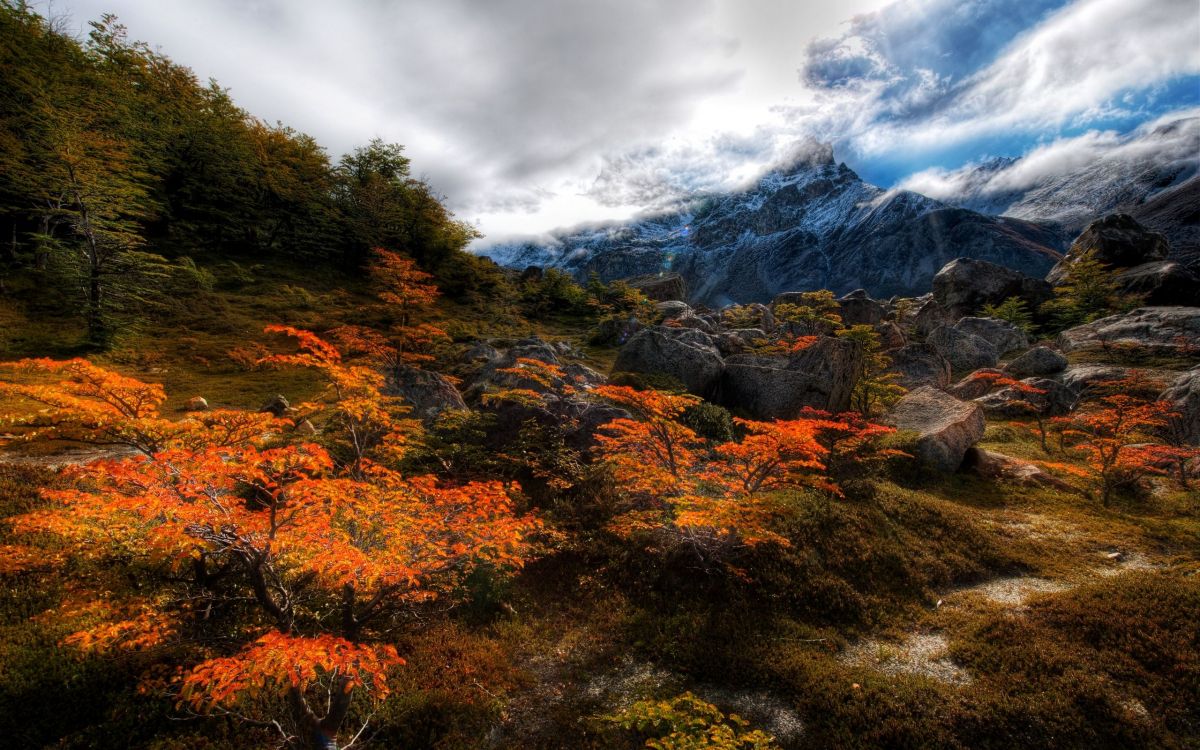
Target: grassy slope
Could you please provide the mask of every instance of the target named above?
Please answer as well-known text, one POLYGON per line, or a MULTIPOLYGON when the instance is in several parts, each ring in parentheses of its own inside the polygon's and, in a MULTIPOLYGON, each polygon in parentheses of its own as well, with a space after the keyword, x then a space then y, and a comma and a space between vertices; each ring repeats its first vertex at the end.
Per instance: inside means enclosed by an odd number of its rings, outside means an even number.
MULTIPOLYGON (((1197 497, 1166 486, 1156 496, 1104 509, 1082 496, 1001 485, 969 476, 908 475, 882 481, 870 495, 831 505, 798 496, 789 549, 742 561, 752 580, 697 576, 686 567, 667 567, 598 536, 535 564, 511 585, 512 612, 465 612, 436 620, 400 644, 411 657, 396 698, 377 719, 381 746, 478 748, 489 733, 502 748, 610 747, 613 738, 593 734, 579 718, 612 709, 613 702, 692 689, 778 733, 789 747, 1184 747, 1200 741, 1200 523, 1197 497), (893 669, 913 634, 937 635, 970 682, 950 685, 920 667, 893 669), (997 603, 972 585, 1017 576, 1048 580, 1061 587, 1014 604, 997 603), (1145 565, 1121 567, 1105 557, 1113 549, 1136 551, 1145 565), (866 644, 867 660, 845 658, 866 644)), ((64 592, 52 572, 6 580, 0 600, 0 717, 0 731, 22 745, 76 747, 244 747, 255 742, 220 722, 172 722, 170 705, 136 695, 137 668, 96 658, 77 660, 55 646, 61 632, 28 617, 58 604, 64 592)), ((284 267, 263 269, 236 287, 219 276, 216 292, 195 294, 101 360, 166 385, 174 406, 197 394, 220 406, 254 407, 278 391, 297 401, 313 396, 318 385, 302 372, 245 372, 226 358, 228 349, 261 340, 265 323, 280 322, 321 329, 344 323, 374 323, 366 289, 334 276, 311 277, 284 267)), ((69 356, 80 332, 70 320, 24 310, 0 298, 0 350, 6 356, 69 356)), ((569 320, 531 323, 485 305, 442 301, 438 314, 457 337, 539 335, 578 339, 583 332, 569 320)), ((30 507, 34 487, 55 479, 44 471, 0 465, 0 516, 30 507)), ((991 429, 983 447, 1037 460, 1041 450, 1021 431, 991 429)), ((611 350, 594 351, 600 367, 611 361, 611 350)))

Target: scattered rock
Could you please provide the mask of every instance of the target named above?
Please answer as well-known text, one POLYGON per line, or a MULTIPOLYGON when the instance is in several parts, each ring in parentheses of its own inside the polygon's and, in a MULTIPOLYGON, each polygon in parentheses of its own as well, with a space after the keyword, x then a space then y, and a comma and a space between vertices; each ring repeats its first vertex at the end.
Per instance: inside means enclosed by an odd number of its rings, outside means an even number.
POLYGON ((927 343, 934 347, 950 364, 955 372, 968 372, 983 368, 995 367, 999 359, 998 349, 987 340, 966 331, 948 326, 941 326, 927 336, 927 343))
POLYGON ((1010 297, 1021 297, 1033 310, 1051 297, 1051 286, 1044 281, 1030 277, 1009 268, 985 261, 969 258, 958 258, 945 265, 934 277, 932 282, 933 298, 944 308, 956 318, 975 314, 986 304, 998 304, 1010 297))
POLYGON ((1029 336, 1021 329, 1007 321, 984 317, 966 317, 959 320, 954 327, 958 330, 966 332, 984 339, 993 345, 998 353, 1002 356, 1011 351, 1027 349, 1030 345, 1029 336))
POLYGON ((1152 354, 1200 357, 1200 307, 1181 307, 1160 306, 1139 308, 1130 312, 1106 317, 1062 332, 1058 338, 1058 346, 1065 353, 1089 349, 1128 348, 1142 354, 1152 354))
POLYGON ((1165 260, 1168 254, 1168 244, 1164 236, 1147 230, 1128 214, 1113 214, 1097 220, 1088 225, 1072 244, 1065 257, 1047 275, 1046 280, 1053 285, 1061 284, 1066 278, 1069 267, 1090 252, 1095 259, 1111 268, 1130 268, 1149 262, 1165 260))
POLYGON ((1120 380, 1128 376, 1131 372, 1130 368, 1108 365, 1074 365, 1068 367, 1061 375, 1061 381, 1077 398, 1086 395, 1094 385, 1099 383, 1120 380))
POLYGON ((464 351, 460 356, 461 361, 467 363, 484 363, 493 362, 501 358, 501 354, 497 349, 485 342, 476 342, 464 351))
POLYGON ((951 364, 932 346, 925 343, 911 343, 889 353, 891 360, 890 371, 896 373, 898 377, 895 382, 910 390, 926 385, 942 388, 950 384, 952 376, 951 364))
POLYGON ((207 411, 209 408, 209 403, 203 396, 194 396, 187 401, 184 407, 184 411, 190 412, 207 411))
POLYGON ((1055 350, 1045 346, 1037 346, 1027 351, 1008 364, 1004 369, 1008 375, 1019 378, 1031 376, 1044 376, 1053 375, 1061 372, 1067 368, 1068 362, 1067 358, 1055 350))
POLYGON ((624 344, 634 334, 645 326, 635 317, 631 316, 627 318, 605 318, 599 322, 592 336, 593 341, 598 344, 615 345, 624 344))
POLYGON ((915 452, 923 463, 936 469, 949 472, 955 470, 962 464, 965 453, 982 438, 986 426, 982 408, 976 403, 962 401, 936 388, 925 386, 908 393, 897 403, 885 421, 898 429, 919 433, 915 452))
POLYGON ((670 335, 660 328, 640 330, 620 349, 613 371, 668 375, 683 383, 688 390, 697 395, 706 396, 714 393, 724 370, 724 364, 716 348, 710 345, 695 343, 670 335))

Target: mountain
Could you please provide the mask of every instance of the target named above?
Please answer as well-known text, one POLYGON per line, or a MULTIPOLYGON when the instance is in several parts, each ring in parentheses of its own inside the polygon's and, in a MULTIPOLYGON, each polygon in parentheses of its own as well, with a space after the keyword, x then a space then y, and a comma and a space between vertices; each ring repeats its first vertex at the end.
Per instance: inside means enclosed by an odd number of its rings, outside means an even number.
POLYGON ((936 176, 936 185, 917 179, 906 184, 951 204, 984 213, 1054 224, 1073 237, 1095 218, 1114 212, 1130 213, 1149 228, 1167 235, 1174 256, 1191 261, 1200 256, 1200 223, 1197 219, 1198 173, 1200 169, 1200 116, 1162 120, 1127 135, 1091 134, 1040 149, 1025 157, 995 159, 936 176))
POLYGON ((768 173, 747 190, 706 196, 687 202, 677 210, 620 224, 556 233, 548 242, 499 244, 479 251, 504 265, 522 267, 531 265, 559 267, 583 279, 594 272, 605 280, 676 270, 688 281, 692 301, 711 305, 768 300, 781 291, 827 288, 841 294, 862 287, 876 297, 921 294, 928 291, 933 275, 947 262, 961 255, 987 260, 1040 276, 1056 262, 1067 238, 1047 227, 1019 219, 988 216, 906 191, 887 191, 865 182, 845 164, 835 163, 831 146, 809 143, 785 166, 768 173))

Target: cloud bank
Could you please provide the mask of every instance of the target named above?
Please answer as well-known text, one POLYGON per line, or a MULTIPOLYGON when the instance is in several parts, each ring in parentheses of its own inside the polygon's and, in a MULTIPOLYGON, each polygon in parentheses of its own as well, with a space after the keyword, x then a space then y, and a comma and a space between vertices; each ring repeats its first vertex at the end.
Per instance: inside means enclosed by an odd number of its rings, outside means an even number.
POLYGON ((69 11, 77 24, 114 11, 136 37, 158 44, 173 58, 230 87, 238 103, 267 121, 281 120, 314 135, 335 157, 376 136, 405 144, 414 164, 464 219, 476 220, 493 241, 579 222, 618 219, 695 193, 736 187, 787 155, 807 136, 834 143, 839 157, 880 185, 934 183, 964 164, 1032 151, 1021 169, 1062 167, 1124 145, 1129 132, 1168 113, 1200 104, 1200 8, 1194 0, 853 0, 837 4, 791 3, 778 0, 613 0, 602 3, 580 0, 360 0, 334 4, 315 0, 202 0, 187 3, 156 0, 55 0, 53 11, 69 11))

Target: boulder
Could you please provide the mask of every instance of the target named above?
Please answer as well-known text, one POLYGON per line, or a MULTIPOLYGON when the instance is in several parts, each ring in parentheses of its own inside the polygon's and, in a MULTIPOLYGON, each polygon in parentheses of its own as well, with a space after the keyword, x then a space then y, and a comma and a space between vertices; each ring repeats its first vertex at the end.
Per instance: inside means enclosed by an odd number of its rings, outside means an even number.
POLYGON ((1002 356, 1010 351, 1027 349, 1031 343, 1027 333, 1010 322, 994 318, 982 317, 966 317, 959 320, 953 327, 984 339, 993 345, 998 353, 1002 356))
POLYGON ((1043 378, 1027 378, 1019 382, 1042 391, 1042 393, 1030 393, 1022 392, 1012 387, 1007 387, 973 399, 982 406, 987 415, 1008 419, 1029 416, 1036 411, 1044 416, 1057 416, 1065 414, 1072 410, 1077 400, 1073 391, 1059 381, 1043 378))
POLYGON ((662 315, 664 320, 675 318, 690 314, 692 311, 691 307, 685 302, 677 300, 669 300, 660 302, 655 305, 657 311, 662 315))
POLYGON ((976 314, 985 304, 998 304, 1011 297, 1021 297, 1033 310, 1051 297, 1051 286, 1044 281, 1027 276, 1017 271, 986 261, 969 258, 958 258, 945 265, 932 279, 933 298, 955 318, 976 314))
POLYGON ((1193 444, 1200 444, 1200 365, 1186 372, 1178 378, 1160 395, 1160 399, 1170 402, 1178 414, 1172 421, 1172 427, 1177 436, 1193 444))
POLYGON ((964 377, 945 390, 957 398, 968 400, 979 398, 997 388, 992 380, 983 376, 990 375, 1003 375, 1000 370, 993 368, 981 368, 964 377))
POLYGON ((1124 293, 1140 295, 1144 304, 1156 306, 1169 305, 1194 306, 1200 305, 1200 277, 1190 269, 1180 263, 1172 261, 1156 261, 1135 266, 1119 273, 1116 278, 1124 293))
POLYGON ((281 418, 290 413, 295 413, 296 410, 290 406, 290 402, 282 394, 278 394, 266 402, 260 407, 259 412, 264 413, 269 413, 277 418, 281 418))
POLYGON ((695 343, 670 335, 661 328, 649 328, 638 332, 620 349, 613 371, 668 375, 683 383, 690 392, 703 396, 709 395, 716 389, 725 366, 716 348, 710 345, 695 343))
POLYGON ((847 294, 838 300, 841 317, 846 326, 863 324, 874 326, 883 320, 886 310, 883 304, 871 298, 869 294, 863 289, 858 289, 847 294))
POLYGON ((912 315, 912 329, 919 337, 926 337, 934 330, 942 325, 953 324, 956 318, 931 296, 922 303, 912 315))
POLYGON ((1107 365, 1074 365, 1067 368, 1060 376, 1060 380, 1077 398, 1087 395, 1094 385, 1100 383, 1120 380, 1130 375, 1131 369, 1126 367, 1107 365))
POLYGON ((989 341, 966 331, 944 325, 931 332, 927 338, 927 343, 934 347, 951 365, 952 369, 957 373, 963 373, 982 368, 994 367, 999 359, 999 351, 989 341))
POLYGON ((982 408, 976 403, 962 401, 934 387, 924 386, 910 392, 900 399, 884 421, 897 429, 918 433, 915 449, 917 457, 926 465, 942 471, 954 471, 961 465, 966 452, 982 438, 985 428, 985 420, 982 408))
POLYGON ((210 408, 207 400, 201 396, 194 396, 187 401, 184 407, 184 411, 191 412, 206 411, 210 408))
POLYGON ((688 328, 695 329, 710 334, 715 333, 718 327, 705 317, 693 313, 689 313, 672 319, 673 327, 688 328))
POLYGON ((498 350, 490 344, 481 341, 475 343, 460 354, 459 358, 463 363, 480 364, 484 364, 498 360, 502 356, 498 350))
POLYGON ((409 365, 401 365, 387 370, 384 391, 385 395, 401 397, 413 409, 412 415, 430 425, 442 411, 454 409, 465 409, 466 405, 462 396, 452 382, 439 373, 422 369, 409 365))
POLYGON ((952 370, 949 362, 931 345, 924 343, 911 343, 889 353, 891 364, 888 370, 897 374, 896 383, 908 389, 912 389, 926 385, 942 388, 950 384, 952 376, 952 370))
POLYGON ((591 338, 594 343, 606 345, 620 345, 625 343, 631 336, 645 326, 635 317, 631 316, 627 318, 613 317, 602 319, 592 333, 591 338))
POLYGON ((727 358, 721 383, 720 400, 727 407, 740 410, 757 419, 793 419, 805 406, 838 413, 848 409, 863 355, 861 347, 850 341, 828 337, 821 339, 808 348, 787 357, 770 357, 750 355, 737 355, 727 358))
POLYGON ((753 303, 747 306, 759 316, 759 326, 766 331, 773 331, 777 325, 770 307, 761 303, 753 303))
POLYGON ((1061 332, 1057 341, 1059 348, 1066 353, 1087 349, 1128 348, 1142 354, 1149 354, 1200 357, 1200 307, 1181 307, 1160 306, 1139 308, 1130 312, 1107 317, 1061 332))
POLYGON ((628 285, 640 291, 649 299, 653 301, 682 301, 687 299, 687 288, 683 278, 677 273, 663 273, 658 275, 637 277, 625 281, 628 285))
POLYGON ((1005 366, 1004 370, 1008 375, 1018 378, 1033 376, 1045 376, 1052 375, 1062 372, 1068 365, 1067 358, 1055 350, 1045 346, 1037 346, 1027 351, 1005 366))
POLYGON ((1163 235, 1149 231, 1127 214, 1113 214, 1097 220, 1088 225, 1072 244, 1065 257, 1048 272, 1046 280, 1053 285, 1058 285, 1065 281, 1070 265, 1089 254, 1100 262, 1111 268, 1130 268, 1149 262, 1166 260, 1168 252, 1168 243, 1163 235))
POLYGON ((907 338, 899 325, 891 321, 885 321, 875 325, 875 330, 880 338, 880 345, 884 351, 890 351, 901 348, 907 344, 907 338))
POLYGON ((1034 463, 980 448, 976 446, 969 449, 964 458, 963 467, 985 478, 1031 487, 1044 487, 1060 491, 1086 495, 1084 491, 1064 480, 1047 473, 1034 463))
POLYGON ((769 306, 772 311, 784 304, 801 305, 805 303, 805 296, 806 292, 794 291, 778 293, 772 300, 769 306))

